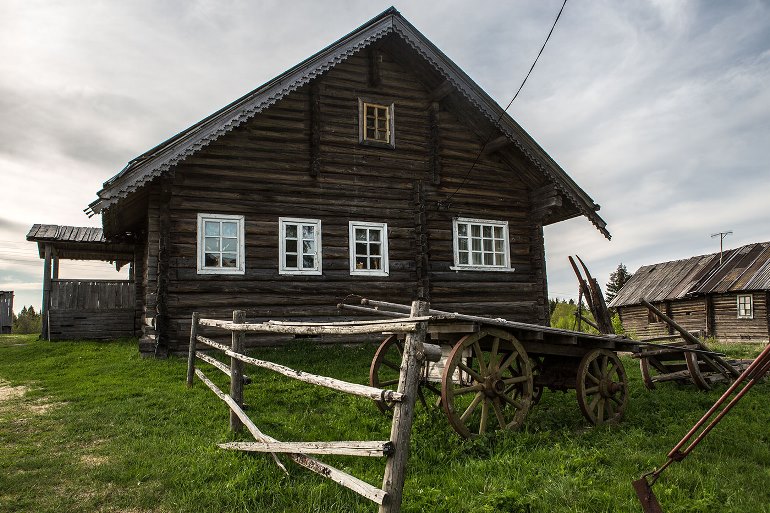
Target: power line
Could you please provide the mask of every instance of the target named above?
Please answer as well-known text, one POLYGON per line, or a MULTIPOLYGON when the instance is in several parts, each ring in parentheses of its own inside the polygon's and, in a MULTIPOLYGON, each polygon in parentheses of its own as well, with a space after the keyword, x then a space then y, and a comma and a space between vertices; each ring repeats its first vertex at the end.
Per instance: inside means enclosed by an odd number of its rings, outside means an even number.
MULTIPOLYGON (((495 125, 498 125, 503 116, 507 111, 518 96, 532 72, 552 34, 568 0, 564 0, 560 9, 545 40, 524 79, 513 97, 497 118, 495 125)), ((449 197, 441 203, 448 204, 452 198, 466 183, 470 175, 478 163, 482 155, 485 148, 491 140, 493 135, 496 133, 495 127, 493 127, 483 144, 470 168, 461 183, 449 197)))

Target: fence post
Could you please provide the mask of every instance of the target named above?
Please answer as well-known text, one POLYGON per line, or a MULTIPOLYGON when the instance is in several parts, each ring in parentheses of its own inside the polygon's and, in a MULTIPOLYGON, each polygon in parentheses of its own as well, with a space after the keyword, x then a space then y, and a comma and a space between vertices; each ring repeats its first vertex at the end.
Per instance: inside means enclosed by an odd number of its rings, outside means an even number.
POLYGON ((190 341, 188 358, 187 379, 187 387, 191 387, 193 386, 196 355, 197 335, 198 330, 199 312, 193 312, 192 317, 192 322, 190 334, 190 341))
MULTIPOLYGON (((387 459, 383 482, 383 490, 388 494, 386 500, 379 508, 379 513, 397 513, 401 512, 401 506, 413 419, 415 404, 424 356, 424 343, 426 338, 427 328, 427 322, 419 322, 416 332, 407 334, 402 358, 398 388, 398 392, 406 394, 405 400, 395 403, 390 440, 394 447, 394 453, 387 459)), ((410 317, 426 316, 429 312, 429 303, 420 300, 412 302, 410 317)))
MULTIPOLYGON (((241 361, 231 357, 230 369, 231 375, 230 392, 230 396, 240 408, 243 408, 243 364, 241 361)), ((233 352, 239 353, 243 353, 245 344, 245 333, 240 331, 233 331, 231 348, 233 352)), ((235 412, 230 410, 230 430, 234 432, 242 432, 243 424, 241 420, 235 412)), ((233 313, 233 323, 239 324, 244 323, 245 315, 244 311, 236 309, 233 313)))

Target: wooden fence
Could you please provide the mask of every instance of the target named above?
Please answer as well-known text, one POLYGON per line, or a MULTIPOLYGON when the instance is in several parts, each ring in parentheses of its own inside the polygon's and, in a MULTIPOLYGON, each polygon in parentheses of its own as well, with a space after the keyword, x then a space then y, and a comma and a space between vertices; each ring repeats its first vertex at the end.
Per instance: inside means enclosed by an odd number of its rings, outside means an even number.
POLYGON ((224 449, 271 453, 278 466, 286 471, 277 454, 285 454, 296 463, 344 486, 378 504, 380 513, 398 513, 401 508, 403 488, 417 392, 422 364, 425 359, 425 342, 429 308, 427 302, 417 301, 412 304, 410 318, 329 323, 270 322, 255 324, 245 323, 243 311, 234 311, 233 322, 199 318, 199 313, 193 313, 187 376, 187 385, 192 387, 195 375, 230 407, 230 429, 239 432, 244 425, 254 438, 256 442, 234 442, 219 444, 224 449), (386 441, 295 442, 281 442, 262 432, 243 411, 243 363, 271 370, 290 378, 373 400, 383 400, 395 403, 390 439, 386 441), (300 335, 355 335, 387 332, 406 334, 397 391, 385 390, 291 369, 282 365, 243 355, 246 332, 257 333, 276 333, 300 335), (309 456, 306 454, 332 454, 386 458, 382 488, 378 488, 355 477, 309 456), (230 394, 223 393, 195 364, 196 358, 209 363, 230 377, 230 394), (198 334, 200 325, 230 330, 232 337, 231 346, 225 345, 198 334), (231 358, 229 366, 195 349, 199 342, 220 351, 231 358))
POLYGON ((109 339, 135 335, 135 286, 132 281, 122 280, 69 280, 51 279, 50 304, 47 309, 48 321, 47 339, 109 339))

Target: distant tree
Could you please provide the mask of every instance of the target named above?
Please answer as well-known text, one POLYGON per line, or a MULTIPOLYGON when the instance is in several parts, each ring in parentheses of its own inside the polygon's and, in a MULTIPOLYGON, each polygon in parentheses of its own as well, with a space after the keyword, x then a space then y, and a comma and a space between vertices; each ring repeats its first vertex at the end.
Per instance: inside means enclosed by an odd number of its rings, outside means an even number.
MULTIPOLYGON (((577 306, 573 299, 568 302, 558 302, 551 316, 550 323, 551 327, 571 330, 577 328, 576 317, 577 306)), ((586 322, 580 322, 580 331, 591 333, 598 333, 595 329, 591 328, 586 322)), ((593 317, 585 307, 582 311, 582 315, 593 322, 593 317)))
POLYGON ((26 307, 23 307, 18 316, 13 315, 13 323, 12 332, 18 334, 27 334, 40 333, 42 328, 42 319, 40 314, 36 313, 33 306, 26 307))
POLYGON ((617 296, 617 294, 623 286, 632 276, 628 271, 624 264, 620 263, 615 272, 611 273, 610 280, 606 285, 606 299, 608 303, 617 296))

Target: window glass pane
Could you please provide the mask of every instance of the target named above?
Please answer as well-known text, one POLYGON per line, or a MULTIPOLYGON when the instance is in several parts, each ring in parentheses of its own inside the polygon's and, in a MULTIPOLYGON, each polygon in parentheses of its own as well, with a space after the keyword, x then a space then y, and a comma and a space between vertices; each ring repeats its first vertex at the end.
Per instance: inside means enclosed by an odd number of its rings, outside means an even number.
POLYGON ((288 268, 297 268, 297 258, 298 258, 296 254, 292 255, 287 254, 286 256, 285 254, 285 267, 288 268))
POLYGON ((287 224, 286 226, 285 224, 285 234, 286 238, 297 238, 297 226, 295 225, 291 225, 287 224))
POLYGON ((302 235, 303 239, 314 239, 315 227, 316 226, 308 225, 303 225, 302 228, 302 235))
POLYGON ((505 257, 504 253, 495 253, 495 264, 493 265, 504 265, 505 263, 505 257))
POLYGON ((381 255, 381 245, 378 243, 370 243, 369 246, 369 254, 373 256, 377 256, 381 255))
POLYGON ((204 266, 207 267, 219 267, 219 253, 205 253, 204 266))
POLYGON ((483 239, 483 247, 484 251, 492 251, 493 247, 493 243, 492 239, 483 239))
POLYGON ((471 238, 472 244, 472 250, 475 251, 480 251, 481 249, 481 239, 477 238, 473 238, 472 240, 471 238))
POLYGON ((217 221, 204 221, 205 233, 206 236, 216 236, 220 235, 220 223, 217 221))
POLYGON ((228 251, 233 252, 237 251, 237 246, 238 246, 236 238, 223 238, 222 241, 222 251, 228 251))
POLYGON ((504 250, 504 241, 502 240, 495 240, 494 243, 494 250, 497 252, 503 252, 504 250))
POLYGON ((458 255, 459 263, 460 264, 467 265, 469 262, 469 258, 468 253, 464 251, 460 251, 458 255))
POLYGON ((462 251, 467 251, 468 247, 468 239, 466 238, 458 238, 458 249, 462 251))
POLYGON ((375 139, 376 137, 375 133, 377 132, 372 128, 367 128, 366 133, 366 138, 369 139, 375 139))
POLYGON ((235 268, 237 261, 237 253, 222 253, 222 267, 229 268, 235 268))
POLYGON ((473 265, 480 265, 482 264, 482 260, 481 253, 474 253, 476 252, 472 253, 472 261, 473 265))
POLYGON ((315 257, 312 255, 304 255, 302 259, 302 265, 303 269, 313 269, 315 266, 315 257))
POLYGON ((492 236, 492 226, 488 225, 484 225, 483 228, 483 236, 489 238, 493 237, 492 236))
POLYGON ((237 237, 237 223, 235 222, 227 221, 222 223, 222 236, 229 237, 237 237))
POLYGON ((366 269, 366 265, 367 259, 366 257, 356 257, 355 262, 355 268, 358 269, 366 269))
POLYGON ((358 241, 366 241, 367 239, 367 230, 362 228, 356 228, 355 231, 355 240, 358 241))
POLYGON ((286 239, 285 244, 285 251, 288 253, 296 253, 298 245, 297 240, 286 239))
POLYGON ((494 229, 494 237, 500 239, 504 238, 503 237, 503 227, 501 226, 495 226, 494 229))
POLYGON ((378 257, 373 257, 371 258, 370 259, 370 265, 371 263, 370 269, 374 269, 378 270, 382 268, 381 267, 380 261, 382 260, 378 257))
POLYGON ((472 224, 471 227, 471 235, 474 237, 480 237, 481 235, 481 226, 476 224, 472 224))
POLYGON ((315 252, 315 241, 313 240, 303 240, 303 253, 308 254, 314 254, 315 252))
POLYGON ((205 251, 219 251, 220 249, 219 242, 220 244, 220 239, 217 237, 205 237, 205 245, 204 247, 205 251))
POLYGON ((369 230, 369 239, 370 241, 379 242, 380 240, 381 230, 379 229, 373 229, 369 230))
POLYGON ((467 224, 458 224, 458 235, 461 236, 467 236, 468 231, 467 226, 467 224))
POLYGON ((355 246, 356 255, 367 255, 367 245, 364 243, 356 243, 355 246))
POLYGON ((494 265, 493 254, 489 253, 484 253, 484 265, 494 265))

